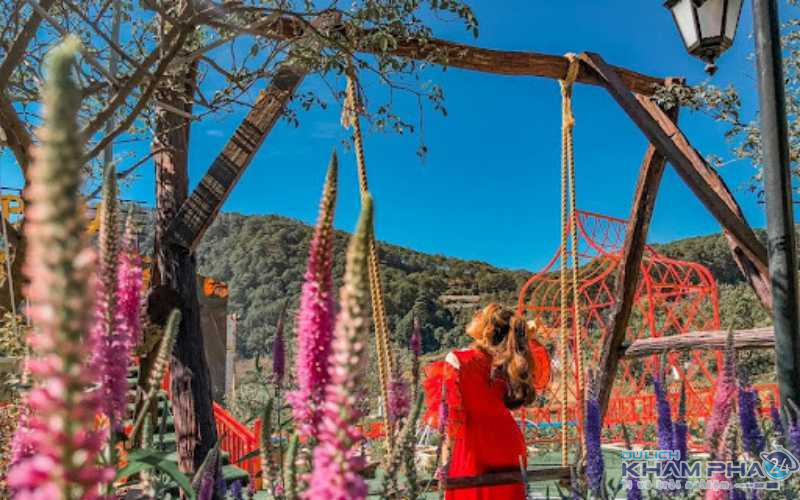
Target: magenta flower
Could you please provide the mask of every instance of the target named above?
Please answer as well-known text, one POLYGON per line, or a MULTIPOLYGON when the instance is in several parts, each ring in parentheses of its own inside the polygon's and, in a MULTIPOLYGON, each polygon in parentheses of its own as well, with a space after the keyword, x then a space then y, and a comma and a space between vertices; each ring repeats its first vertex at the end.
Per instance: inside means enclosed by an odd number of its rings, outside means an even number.
MULTIPOLYGON (((90 333, 91 358, 92 368, 100 384, 101 402, 104 412, 113 422, 123 414, 125 402, 123 393, 122 412, 117 402, 115 382, 115 365, 127 362, 116 357, 117 352, 116 340, 118 319, 117 315, 118 263, 117 208, 117 194, 116 177, 113 167, 108 167, 104 173, 103 180, 103 195, 100 211, 100 224, 98 240, 99 254, 99 264, 96 275, 96 280, 93 324, 90 333)), ((124 375, 122 379, 123 391, 126 380, 124 375)))
POLYGON ((25 434, 17 445, 31 448, 34 454, 20 459, 8 473, 8 484, 17 499, 94 499, 99 497, 99 486, 113 479, 113 468, 98 466, 98 457, 106 439, 106 432, 95 430, 95 418, 101 407, 99 393, 89 391, 93 378, 84 361, 89 357, 86 334, 89 324, 92 294, 89 286, 94 258, 84 239, 84 220, 80 205, 80 175, 83 159, 77 116, 81 100, 81 92, 70 77, 80 45, 76 39, 69 38, 48 55, 47 81, 43 89, 45 124, 40 133, 41 143, 29 172, 30 183, 27 189, 26 231, 29 247, 24 271, 30 283, 27 288, 33 330, 27 339, 35 356, 28 365, 35 386, 25 398, 30 411, 25 434))
MULTIPOLYGON (((105 296, 98 293, 95 308, 95 322, 93 326, 93 364, 99 375, 103 400, 103 410, 109 418, 114 429, 119 430, 127 408, 127 373, 133 349, 137 342, 140 334, 139 311, 141 299, 142 277, 140 258, 136 251, 132 225, 128 223, 126 227, 123 247, 115 259, 101 265, 102 272, 98 279, 99 289, 114 290, 105 296), (112 289, 107 286, 109 281, 103 273, 106 273, 116 281, 112 289), (114 311, 109 325, 108 317, 104 315, 109 309, 114 311), (112 301, 117 302, 114 308, 109 307, 112 301)), ((101 257, 101 262, 108 260, 101 257)), ((104 248, 101 244, 101 254, 104 248)))
POLYGON ((329 380, 329 359, 331 354, 335 313, 332 267, 333 259, 333 222, 336 198, 338 165, 335 151, 332 156, 324 186, 318 220, 311 243, 307 268, 302 289, 296 329, 297 342, 296 359, 296 375, 297 389, 286 396, 292 406, 296 424, 301 435, 309 436, 315 434, 321 418, 321 406, 325 388, 329 380))
POLYGON ((372 198, 367 194, 362 198, 362 209, 357 228, 348 247, 344 284, 340 293, 341 310, 337 319, 330 369, 330 381, 326 389, 322 419, 318 433, 318 443, 313 452, 313 466, 308 489, 303 496, 307 499, 358 500, 366 498, 367 486, 360 473, 366 463, 360 451, 361 435, 358 426, 361 415, 357 403, 365 381, 366 353, 369 330, 369 301, 367 267, 367 252, 372 226, 372 198))
POLYGON ((728 334, 726 342, 724 366, 722 372, 718 378, 712 408, 711 416, 707 424, 707 438, 711 446, 712 456, 716 456, 722 443, 722 437, 731 417, 736 396, 737 386, 735 375, 736 354, 733 345, 733 334, 731 330, 728 334))
POLYGON ((409 414, 411 404, 409 388, 396 371, 392 375, 389 387, 388 398, 388 404, 390 421, 395 423, 409 414))

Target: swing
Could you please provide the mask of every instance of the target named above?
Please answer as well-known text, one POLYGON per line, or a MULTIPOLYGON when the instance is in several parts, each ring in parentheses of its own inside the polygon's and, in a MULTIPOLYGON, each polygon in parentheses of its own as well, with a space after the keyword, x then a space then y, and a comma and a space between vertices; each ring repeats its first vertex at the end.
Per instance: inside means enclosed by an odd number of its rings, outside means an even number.
MULTIPOLYGON (((389 404, 389 390, 390 378, 394 372, 394 360, 389 351, 388 330, 378 256, 377 246, 374 236, 374 231, 370 231, 368 257, 367 261, 376 349, 378 370, 383 414, 384 435, 387 451, 391 451, 393 444, 393 424, 390 413, 389 404)), ((354 147, 356 158, 360 192, 362 196, 368 192, 368 185, 362 135, 359 115, 362 107, 354 71, 351 66, 347 73, 346 97, 342 113, 342 125, 346 128, 353 128, 354 147)))
MULTIPOLYGON (((577 228, 577 217, 573 143, 574 117, 572 113, 572 90, 578 75, 580 63, 575 54, 568 54, 569 68, 566 76, 560 83, 562 98, 561 242, 561 258, 560 281, 561 287, 560 358, 564 367, 568 352, 569 333, 567 327, 568 311, 567 246, 570 239, 572 268, 571 284, 573 290, 577 290, 578 279, 577 228)), ((379 380, 382 401, 384 433, 387 449, 391 450, 393 445, 392 426, 389 410, 389 382, 395 368, 393 358, 389 352, 388 330, 376 243, 373 236, 369 242, 368 269, 379 380)), ((446 488, 470 487, 476 484, 498 484, 539 479, 564 479, 569 476, 568 458, 567 401, 567 372, 562 368, 560 417, 561 423, 561 468, 547 467, 538 471, 521 471, 510 473, 491 474, 472 478, 462 478, 457 482, 447 482, 446 488)), ((342 125, 347 129, 352 128, 360 191, 362 195, 368 191, 368 183, 362 134, 359 115, 362 109, 355 72, 351 66, 347 72, 346 96, 342 112, 342 125)), ((573 327, 576 331, 574 349, 579 377, 577 388, 579 407, 583 406, 583 385, 582 348, 579 329, 579 306, 577 293, 573 293, 573 327)), ((549 367, 549 357, 543 347, 534 341, 534 358, 547 362, 549 367)), ((527 421, 523 412, 523 424, 527 421)), ((550 376, 548 367, 546 378, 550 376)))
POLYGON ((578 283, 579 264, 577 247, 578 243, 577 230, 578 225, 576 203, 574 148, 573 142, 575 121, 572 109, 572 98, 573 88, 579 72, 580 64, 576 54, 565 54, 569 61, 569 67, 565 79, 559 81, 562 98, 562 141, 561 170, 561 230, 560 253, 560 325, 559 357, 561 364, 561 400, 560 404, 561 438, 561 462, 563 467, 568 465, 568 388, 568 351, 569 333, 567 324, 569 315, 568 297, 570 286, 572 291, 573 333, 575 341, 574 352, 576 370, 578 376, 575 382, 579 415, 577 419, 579 426, 579 436, 582 432, 581 422, 584 405, 584 380, 582 344, 581 340, 578 283), (570 255, 572 264, 571 283, 567 282, 567 254, 568 238, 571 249, 570 255))

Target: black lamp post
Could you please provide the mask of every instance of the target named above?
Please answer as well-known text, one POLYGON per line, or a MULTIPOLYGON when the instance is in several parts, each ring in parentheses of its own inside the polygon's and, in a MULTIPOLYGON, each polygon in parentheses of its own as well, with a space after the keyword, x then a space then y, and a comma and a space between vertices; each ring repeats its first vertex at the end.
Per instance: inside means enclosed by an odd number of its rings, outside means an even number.
MULTIPOLYGON (((777 378, 783 407, 788 409, 788 400, 800 405, 800 316, 798 312, 798 289, 791 179, 779 14, 777 0, 752 0, 758 78, 764 188, 767 215, 769 263, 772 296, 777 378)), ((717 57, 732 44, 743 0, 668 0, 665 4, 671 11, 689 53, 706 61, 712 66, 717 57)))

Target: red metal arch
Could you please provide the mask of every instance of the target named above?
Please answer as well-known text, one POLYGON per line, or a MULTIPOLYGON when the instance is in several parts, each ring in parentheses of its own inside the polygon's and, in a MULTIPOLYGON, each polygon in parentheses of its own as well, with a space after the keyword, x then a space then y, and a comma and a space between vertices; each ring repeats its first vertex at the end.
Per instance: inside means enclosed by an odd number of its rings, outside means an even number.
MULTIPOLYGON (((562 363, 568 371, 568 413, 570 420, 579 425, 577 384, 569 382, 577 378, 575 348, 577 335, 581 335, 585 367, 598 367, 604 338, 610 333, 608 318, 615 305, 615 282, 621 259, 621 247, 625 236, 626 220, 580 210, 577 218, 578 232, 580 325, 569 313, 569 359, 565 364, 554 356, 554 379, 536 407, 528 410, 528 414, 537 425, 533 440, 550 441, 556 437, 553 429, 559 427, 560 391, 562 363)), ((650 246, 646 246, 641 266, 641 276, 626 340, 681 334, 690 331, 719 328, 718 285, 709 270, 700 264, 673 259, 660 254, 650 246)), ((656 356, 634 361, 623 360, 619 368, 605 424, 612 438, 620 436, 620 424, 626 424, 635 441, 644 444, 652 441, 652 426, 655 422, 654 398, 648 380, 658 369, 661 362, 656 356)), ((668 389, 674 397, 683 381, 687 384, 688 420, 695 427, 708 415, 714 387, 716 367, 722 362, 719 352, 672 353, 666 357, 665 371, 670 374, 668 389)), ((527 281, 519 293, 518 310, 538 325, 543 342, 556 355, 560 329, 560 284, 559 277, 560 251, 558 250, 546 266, 527 281)))

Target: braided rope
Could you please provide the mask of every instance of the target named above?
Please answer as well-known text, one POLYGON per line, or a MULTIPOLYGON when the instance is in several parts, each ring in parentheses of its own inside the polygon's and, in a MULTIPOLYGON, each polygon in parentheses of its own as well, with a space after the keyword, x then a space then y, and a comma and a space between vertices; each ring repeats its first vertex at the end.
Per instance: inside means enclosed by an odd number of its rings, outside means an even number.
MULTIPOLYGON (((575 122, 572 110, 572 90, 579 71, 579 60, 572 54, 567 55, 570 62, 566 77, 560 83, 562 99, 561 212, 560 281, 561 300, 560 305, 560 335, 559 356, 561 363, 561 402, 560 406, 561 426, 561 457, 563 466, 568 465, 568 430, 567 426, 568 414, 568 351, 569 333, 567 328, 568 316, 567 249, 567 238, 571 235, 572 257, 573 324, 577 327, 575 354, 580 380, 582 372, 580 333, 578 323, 578 305, 577 282, 578 261, 577 256, 577 217, 575 195, 573 132, 575 122), (569 213, 568 208, 568 189, 569 191, 569 213)), ((581 401, 581 384, 579 379, 578 393, 581 401)))
MULTIPOLYGON (((393 359, 389 354, 388 332, 383 292, 380 274, 377 244, 374 238, 374 232, 370 232, 368 244, 368 273, 375 330, 377 361, 383 408, 383 418, 387 448, 391 451, 393 444, 393 435, 389 407, 389 378, 394 371, 393 359)), ((348 72, 345 103, 342 115, 342 125, 347 128, 352 126, 354 135, 354 146, 357 164, 360 191, 362 195, 368 192, 368 185, 362 134, 359 116, 361 105, 357 90, 356 79, 354 72, 348 72)))

